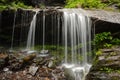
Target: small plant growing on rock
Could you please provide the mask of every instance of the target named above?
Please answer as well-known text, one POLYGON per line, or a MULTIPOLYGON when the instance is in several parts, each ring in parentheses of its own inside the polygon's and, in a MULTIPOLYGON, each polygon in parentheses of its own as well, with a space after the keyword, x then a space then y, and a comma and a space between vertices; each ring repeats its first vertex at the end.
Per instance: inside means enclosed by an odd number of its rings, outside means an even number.
POLYGON ((95 45, 97 49, 102 48, 108 48, 112 46, 111 41, 113 38, 114 37, 112 37, 110 32, 104 32, 102 33, 96 34, 94 39, 95 45))

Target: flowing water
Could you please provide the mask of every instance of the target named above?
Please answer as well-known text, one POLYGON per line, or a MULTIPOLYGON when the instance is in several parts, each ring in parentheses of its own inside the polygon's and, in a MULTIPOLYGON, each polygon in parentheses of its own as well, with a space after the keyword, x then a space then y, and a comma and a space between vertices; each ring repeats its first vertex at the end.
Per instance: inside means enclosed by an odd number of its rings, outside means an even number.
POLYGON ((26 46, 27 50, 33 49, 31 50, 34 50, 35 42, 35 35, 36 23, 36 18, 38 17, 36 17, 39 11, 36 11, 35 15, 34 15, 30 25, 28 36, 27 41, 27 48, 26 46))
MULTIPOLYGON (((88 16, 84 16, 85 12, 82 10, 76 10, 72 9, 70 10, 64 9, 62 10, 63 14, 61 18, 61 15, 60 14, 54 15, 50 15, 52 16, 48 18, 52 20, 49 20, 49 22, 47 19, 46 13, 43 9, 42 17, 37 16, 39 10, 35 11, 35 13, 31 22, 29 30, 27 39, 27 43, 26 50, 30 51, 27 53, 31 53, 34 52, 35 42, 35 37, 36 27, 38 23, 39 19, 38 21, 37 18, 41 18, 41 23, 39 22, 42 26, 39 26, 40 29, 42 29, 42 49, 40 53, 44 53, 40 55, 42 56, 46 56, 45 52, 46 53, 48 53, 48 50, 45 50, 45 42, 47 42, 47 39, 45 39, 45 36, 49 35, 48 34, 46 30, 50 31, 52 34, 50 37, 53 39, 51 39, 52 44, 56 45, 57 49, 60 45, 63 45, 60 42, 62 38, 62 42, 63 44, 65 57, 64 62, 64 67, 68 69, 69 69, 70 73, 74 78, 74 80, 85 80, 85 77, 87 73, 88 73, 91 66, 90 62, 91 60, 91 25, 91 21, 89 17, 88 16), (50 26, 51 31, 49 30, 48 29, 49 27, 47 26, 52 25, 50 26), (62 23, 62 26, 60 25, 61 23, 59 22, 63 22, 62 23), (48 23, 47 25, 47 21, 48 21, 48 23), (62 19, 62 21, 60 20, 62 19), (41 27, 43 28, 40 28, 41 27)), ((13 46, 15 23, 16 15, 15 14, 13 25, 12 41, 11 46, 11 50, 13 46)), ((21 37, 22 35, 22 28, 21 30, 21 37)), ((38 34, 37 37, 39 36, 38 34)), ((40 34, 40 31, 39 32, 40 34)))
POLYGON ((13 50, 13 44, 14 38, 15 28, 16 16, 16 11, 14 14, 13 27, 12 35, 11 42, 11 46, 10 50, 13 50))
POLYGON ((83 15, 81 10, 81 14, 79 11, 79 13, 73 10, 74 11, 63 10, 64 14, 63 12, 63 35, 62 33, 63 37, 63 43, 65 47, 65 51, 64 49, 65 55, 65 62, 64 66, 67 68, 68 68, 68 66, 71 71, 71 73, 73 73, 75 77, 74 79, 77 80, 84 80, 85 76, 89 70, 89 69, 91 65, 90 65, 88 60, 90 60, 89 53, 90 55, 91 49, 91 23, 90 18, 87 18, 89 17, 83 15), (69 67, 71 66, 69 65, 75 65, 73 66, 69 67))
POLYGON ((45 12, 43 10, 43 49, 44 51, 45 41, 45 12))

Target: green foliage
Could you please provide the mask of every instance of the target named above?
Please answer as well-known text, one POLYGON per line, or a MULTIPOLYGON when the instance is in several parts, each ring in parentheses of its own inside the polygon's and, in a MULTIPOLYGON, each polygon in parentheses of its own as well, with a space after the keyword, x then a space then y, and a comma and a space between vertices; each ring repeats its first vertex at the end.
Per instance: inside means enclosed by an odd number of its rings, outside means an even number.
POLYGON ((112 43, 112 44, 116 45, 120 45, 120 39, 116 38, 111 41, 112 43))
POLYGON ((96 53, 97 56, 98 54, 98 56, 102 54, 102 51, 98 50, 96 53))
POLYGON ((102 46, 106 48, 111 48, 113 45, 109 43, 106 43, 102 46))
POLYGON ((19 0, 21 1, 17 0, 12 1, 6 0, 1 0, 0 3, 0 10, 3 10, 8 8, 12 9, 23 8, 33 8, 30 6, 28 6, 23 3, 23 1, 19 0))
POLYGON ((114 69, 108 67, 104 67, 99 70, 109 73, 110 73, 114 71, 114 69))
POLYGON ((42 9, 45 9, 45 4, 41 3, 40 5, 39 3, 39 7, 42 9))
POLYGON ((107 48, 112 46, 111 43, 110 43, 113 38, 112 37, 110 32, 104 32, 102 33, 96 34, 94 40, 95 45, 97 49, 102 48, 108 47, 107 48))
POLYGON ((100 71, 107 72, 105 73, 110 73, 115 72, 120 73, 120 69, 115 69, 108 67, 102 67, 104 68, 100 68, 100 71))
POLYGON ((66 5, 66 6, 64 7, 69 8, 81 7, 86 8, 104 8, 106 5, 105 4, 100 1, 102 0, 67 0, 66 5))
POLYGON ((120 0, 109 0, 109 3, 112 4, 116 4, 120 3, 120 0))
POLYGON ((64 7, 69 8, 74 8, 78 6, 79 4, 81 6, 83 4, 84 0, 67 0, 66 2, 66 6, 64 7))
POLYGON ((83 8, 87 9, 85 8, 90 9, 102 9, 112 11, 120 11, 120 0, 106 0, 105 2, 103 1, 102 3, 102 0, 67 0, 66 3, 65 8, 79 8, 79 7, 83 8), (112 7, 112 5, 113 5, 113 6, 112 7), (115 7, 114 8, 114 6, 115 6, 115 7), (116 10, 116 8, 117 8, 117 9, 116 10))
POLYGON ((105 5, 107 4, 102 3, 101 0, 87 0, 85 1, 87 2, 83 3, 83 7, 86 8, 101 8, 101 9, 107 6, 105 5))
POLYGON ((110 32, 105 32, 97 34, 96 33, 94 40, 93 41, 93 45, 95 45, 97 49, 104 48, 110 48, 114 45, 120 45, 120 39, 118 38, 114 38, 112 37, 110 32))

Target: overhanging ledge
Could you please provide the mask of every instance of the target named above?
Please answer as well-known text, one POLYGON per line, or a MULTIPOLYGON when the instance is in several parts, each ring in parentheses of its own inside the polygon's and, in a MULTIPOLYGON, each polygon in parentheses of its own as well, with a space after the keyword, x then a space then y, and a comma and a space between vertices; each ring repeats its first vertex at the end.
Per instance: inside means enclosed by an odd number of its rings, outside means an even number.
POLYGON ((72 13, 73 13, 73 12, 77 14, 81 13, 86 16, 94 18, 98 20, 105 21, 107 22, 120 24, 120 13, 119 12, 115 12, 100 10, 85 10, 80 8, 76 8, 74 9, 60 9, 60 11, 66 11, 72 13))

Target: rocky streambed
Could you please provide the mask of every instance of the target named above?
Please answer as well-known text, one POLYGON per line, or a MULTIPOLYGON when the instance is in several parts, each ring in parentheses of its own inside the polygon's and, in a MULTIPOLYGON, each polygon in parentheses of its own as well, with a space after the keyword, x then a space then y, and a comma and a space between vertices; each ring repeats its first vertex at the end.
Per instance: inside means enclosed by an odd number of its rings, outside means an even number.
POLYGON ((87 80, 120 80, 120 47, 114 47, 116 48, 108 49, 101 49, 99 52, 99 56, 98 54, 91 69, 90 70, 90 71, 87 76, 86 79, 87 80))
POLYGON ((15 53, 17 52, 12 53, 8 52, 1 52, 0 55, 0 80, 66 80, 66 78, 64 74, 64 69, 63 71, 62 67, 57 64, 57 59, 55 57, 51 56, 41 57, 37 55, 39 54, 31 53, 33 54, 28 54, 20 52, 15 53))
MULTIPOLYGON (((27 54, 24 52, 0 52, 0 80, 69 80, 69 76, 66 75, 66 71, 60 66, 59 65, 60 63, 58 59, 51 55, 47 56, 38 56, 40 55, 35 53, 27 54)), ((97 53, 97 55, 94 61, 93 65, 90 70, 90 71, 87 75, 85 80, 119 80, 120 78, 120 47, 116 46, 118 47, 116 47, 109 49, 100 49, 97 53)))

